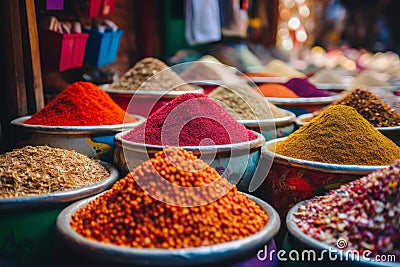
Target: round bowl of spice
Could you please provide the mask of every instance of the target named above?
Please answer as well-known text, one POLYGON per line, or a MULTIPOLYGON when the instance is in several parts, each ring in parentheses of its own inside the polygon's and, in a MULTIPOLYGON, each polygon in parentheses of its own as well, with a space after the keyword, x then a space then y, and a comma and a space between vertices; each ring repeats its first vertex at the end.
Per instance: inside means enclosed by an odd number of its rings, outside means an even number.
POLYGON ((265 95, 268 89, 272 91, 274 95, 281 94, 287 94, 287 97, 266 96, 266 99, 272 103, 280 107, 288 110, 293 112, 297 116, 308 113, 314 112, 323 108, 335 101, 341 98, 341 94, 334 93, 327 90, 320 89, 306 79, 302 78, 293 78, 283 84, 279 85, 275 85, 276 89, 269 88, 261 88, 265 95))
POLYGON ((267 141, 275 138, 287 136, 294 131, 296 126, 294 122, 296 117, 295 114, 287 110, 279 108, 265 100, 265 98, 255 89, 246 84, 238 85, 239 84, 232 85, 220 86, 208 95, 211 98, 219 104, 232 116, 240 123, 244 125, 248 129, 261 133, 267 141))
POLYGON ((189 92, 198 93, 202 93, 205 91, 197 85, 190 85, 183 80, 175 71, 159 59, 150 57, 142 59, 138 62, 119 79, 104 89, 118 105, 129 113, 138 114, 147 117, 155 111, 178 96, 189 92))
POLYGON ((197 155, 201 155, 202 159, 218 170, 221 174, 233 183, 237 184, 240 190, 246 191, 257 168, 261 153, 261 149, 265 142, 263 135, 248 129, 236 120, 219 105, 205 94, 185 94, 175 99, 159 109, 147 118, 143 123, 129 131, 118 133, 115 137, 116 146, 113 161, 122 174, 126 174, 142 162, 167 146, 179 146, 191 151, 197 155))
POLYGON ((118 171, 110 164, 91 159, 85 155, 69 150, 44 146, 26 146, 0 155, 0 243, 4 245, 0 252, 0 263, 15 266, 46 266, 50 263, 55 239, 55 226, 56 218, 63 208, 78 200, 98 194, 111 187, 119 178, 118 171))
MULTIPOLYGON (((299 203, 290 210, 286 218, 286 223, 289 231, 283 246, 287 251, 294 247, 305 249, 311 249, 319 253, 325 251, 331 253, 325 255, 326 263, 330 261, 331 265, 340 261, 348 263, 352 266, 400 266, 400 238, 398 234, 400 230, 400 160, 390 166, 376 171, 368 175, 342 186, 338 189, 334 190, 323 196, 315 197, 309 200, 299 203)), ((290 266, 299 266, 297 262, 290 266)))
MULTIPOLYGON (((366 89, 356 88, 349 92, 340 99, 332 103, 330 106, 340 104, 352 107, 376 128, 376 129, 399 145, 400 143, 400 114, 394 109, 380 99, 377 95, 366 89)), ((313 113, 305 114, 298 116, 295 123, 299 126, 302 126, 323 111, 320 110, 313 113)))
POLYGON ((114 135, 119 132, 134 128, 146 119, 140 115, 128 114, 123 110, 104 92, 94 84, 87 82, 76 82, 66 88, 55 98, 35 114, 14 119, 10 124, 25 134, 17 146, 32 145, 47 145, 74 150, 94 158, 100 159, 107 162, 111 162, 114 148, 114 135))
POLYGON ((214 57, 207 55, 196 61, 183 63, 174 66, 174 68, 182 68, 184 71, 178 71, 180 77, 185 81, 191 84, 197 85, 203 88, 205 95, 210 93, 219 86, 225 84, 234 84, 243 83, 247 82, 238 75, 238 70, 230 66, 223 64, 214 57))
POLYGON ((342 105, 334 105, 325 110, 307 124, 303 126, 287 137, 273 140, 266 142, 267 148, 265 162, 273 160, 273 164, 264 182, 257 190, 256 195, 272 204, 282 216, 286 216, 286 212, 296 203, 324 193, 339 186, 390 164, 400 157, 400 148, 392 141, 377 130, 353 108, 342 105))
POLYGON ((271 206, 261 200, 238 191, 235 186, 219 175, 217 171, 198 158, 192 153, 181 148, 169 147, 157 153, 154 158, 144 162, 119 181, 109 190, 97 196, 70 205, 57 218, 57 229, 69 249, 81 255, 92 265, 99 261, 111 264, 135 262, 137 266, 197 266, 221 264, 225 266, 277 266, 276 257, 268 258, 263 262, 256 258, 258 251, 268 245, 275 247, 273 239, 280 226, 279 216, 271 206))

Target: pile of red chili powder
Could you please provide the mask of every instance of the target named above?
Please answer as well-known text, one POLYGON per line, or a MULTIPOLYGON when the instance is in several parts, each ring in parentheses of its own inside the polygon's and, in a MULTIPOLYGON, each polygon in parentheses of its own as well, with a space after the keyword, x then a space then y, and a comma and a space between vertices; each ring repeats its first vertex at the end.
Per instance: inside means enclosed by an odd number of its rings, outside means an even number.
POLYGON ((234 119, 228 112, 213 100, 204 94, 188 93, 180 96, 159 109, 148 117, 146 121, 121 137, 122 139, 137 143, 143 143, 151 145, 188 146, 194 146, 221 145, 238 143, 256 139, 258 137, 253 132, 248 130, 234 119))
POLYGON ((23 123, 28 124, 50 126, 91 126, 106 125, 121 124, 125 122, 133 122, 138 120, 128 114, 125 117, 125 111, 121 108, 112 100, 108 94, 95 85, 89 82, 75 82, 66 88, 49 103, 30 118, 23 123))
POLYGON ((144 162, 125 177, 115 183, 112 188, 93 200, 73 214, 70 223, 72 229, 86 238, 106 243, 139 248, 161 248, 165 249, 182 248, 189 248, 219 244, 244 238, 259 232, 268 223, 268 214, 256 203, 238 191, 236 187, 223 178, 212 168, 191 153, 180 148, 168 147, 163 151, 156 153, 155 157, 144 162), (189 201, 195 205, 174 205, 157 200, 161 196, 166 196, 170 199, 189 201), (146 187, 138 186, 145 183, 146 187))

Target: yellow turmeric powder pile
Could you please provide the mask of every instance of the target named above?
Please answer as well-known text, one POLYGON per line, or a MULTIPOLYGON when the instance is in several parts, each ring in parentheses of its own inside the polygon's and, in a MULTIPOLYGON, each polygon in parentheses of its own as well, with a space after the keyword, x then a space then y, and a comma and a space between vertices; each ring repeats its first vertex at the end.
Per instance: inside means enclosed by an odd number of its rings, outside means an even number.
POLYGON ((293 133, 286 139, 276 145, 275 152, 281 155, 305 160, 335 164, 356 165, 368 165, 377 166, 390 165, 400 158, 400 148, 393 142, 378 131, 353 108, 345 105, 334 105, 325 110, 311 121, 293 133))

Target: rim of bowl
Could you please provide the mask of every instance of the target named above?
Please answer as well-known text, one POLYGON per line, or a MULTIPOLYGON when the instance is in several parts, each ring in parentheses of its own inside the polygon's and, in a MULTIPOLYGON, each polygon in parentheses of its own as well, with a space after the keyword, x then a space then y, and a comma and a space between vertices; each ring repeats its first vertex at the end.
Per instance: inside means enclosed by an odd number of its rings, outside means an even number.
POLYGON ((25 116, 17 118, 11 121, 10 124, 19 127, 23 128, 30 131, 39 133, 56 134, 89 134, 93 133, 114 132, 119 132, 125 129, 132 128, 140 124, 146 120, 146 118, 142 116, 135 114, 130 114, 131 116, 136 118, 138 121, 128 123, 108 125, 88 126, 54 126, 38 125, 28 124, 22 123, 32 116, 25 116))
POLYGON ((331 89, 334 90, 342 90, 347 91, 345 90, 350 90, 350 84, 348 83, 315 83, 315 85, 318 89, 327 90, 331 89))
MULTIPOLYGON (((296 118, 296 124, 300 126, 302 126, 306 124, 306 123, 308 123, 301 120, 307 118, 311 118, 313 117, 313 113, 308 113, 300 115, 296 118)), ((389 127, 375 127, 378 131, 383 132, 400 131, 400 126, 393 126, 389 127)))
POLYGON ((108 244, 85 238, 73 230, 70 225, 71 216, 79 209, 87 204, 99 195, 74 203, 65 208, 58 216, 56 224, 58 232, 73 246, 82 248, 87 252, 91 252, 93 256, 109 260, 111 256, 119 262, 131 262, 133 256, 138 261, 145 265, 160 266, 160 265, 169 266, 173 265, 178 266, 185 265, 196 260, 196 264, 204 264, 219 260, 228 259, 239 253, 240 249, 251 250, 257 249, 273 239, 278 232, 281 224, 279 216, 275 209, 265 202, 253 196, 241 192, 239 193, 247 195, 252 200, 262 207, 268 215, 268 222, 260 231, 250 236, 237 240, 215 245, 192 248, 176 249, 163 249, 157 248, 153 249, 125 247, 112 244, 108 244))
POLYGON ((291 79, 288 77, 282 77, 276 76, 278 77, 255 77, 247 76, 246 74, 246 77, 252 81, 257 84, 268 83, 285 83, 291 79))
POLYGON ((147 96, 157 97, 174 98, 183 94, 190 93, 199 93, 203 94, 204 93, 204 89, 199 86, 195 84, 189 84, 190 86, 194 88, 194 90, 176 91, 171 90, 169 91, 150 91, 138 90, 134 91, 126 90, 111 90, 107 88, 103 88, 102 90, 110 94, 115 95, 123 95, 129 97, 133 97, 131 96, 135 95, 135 97, 149 97, 147 96))
MULTIPOLYGON (((253 132, 257 137, 256 139, 238 143, 232 144, 219 145, 209 146, 179 146, 179 147, 189 151, 201 151, 202 153, 207 152, 214 153, 215 151, 220 152, 230 152, 233 150, 250 149, 262 147, 265 143, 265 139, 262 134, 251 130, 247 130, 253 132)), ((122 136, 130 131, 122 131, 124 132, 117 133, 114 138, 116 145, 121 144, 124 148, 132 149, 136 149, 142 151, 159 151, 163 150, 166 146, 161 145, 153 145, 133 142, 122 139, 122 136)))
POLYGON ((303 119, 310 118, 311 118, 315 115, 312 113, 305 113, 307 114, 302 114, 298 116, 297 116, 295 121, 298 126, 302 126, 306 124, 309 121, 305 122, 304 123, 303 119))
POLYGON ((311 97, 305 98, 307 97, 293 98, 285 98, 269 97, 265 97, 268 101, 274 104, 297 105, 301 104, 305 105, 326 104, 331 103, 341 98, 342 94, 340 92, 339 94, 335 94, 331 96, 323 97, 311 97))
POLYGON ((285 156, 272 152, 269 147, 286 139, 286 137, 279 138, 270 140, 265 143, 266 149, 266 156, 271 159, 275 162, 289 166, 304 168, 327 173, 355 174, 359 175, 367 174, 373 171, 385 168, 390 165, 381 166, 361 165, 332 164, 299 159, 285 156))
POLYGON ((273 118, 273 119, 253 120, 236 120, 240 123, 246 126, 250 127, 275 126, 273 125, 280 126, 290 124, 296 120, 296 116, 293 112, 286 110, 283 109, 287 115, 288 116, 273 118))
POLYGON ((41 207, 63 203, 69 202, 92 196, 101 192, 111 187, 119 178, 119 173, 117 169, 111 164, 103 161, 99 161, 107 170, 109 172, 109 176, 99 182, 82 187, 63 191, 55 192, 48 194, 14 198, 8 198, 0 199, 0 210, 6 211, 14 209, 23 209, 35 207, 41 207))
MULTIPOLYGON (((298 211, 299 206, 306 203, 311 200, 306 200, 298 203, 291 208, 288 213, 286 217, 286 223, 288 230, 297 240, 306 245, 318 250, 328 250, 333 248, 337 251, 336 255, 340 255, 339 249, 311 237, 301 231, 293 220, 295 218, 294 214, 298 211)), ((400 263, 392 262, 381 262, 383 263, 363 260, 361 256, 359 261, 354 261, 356 260, 352 258, 348 261, 353 262, 358 262, 364 264, 368 266, 376 266, 399 267, 400 263)), ((346 251, 345 249, 341 251, 346 251)))

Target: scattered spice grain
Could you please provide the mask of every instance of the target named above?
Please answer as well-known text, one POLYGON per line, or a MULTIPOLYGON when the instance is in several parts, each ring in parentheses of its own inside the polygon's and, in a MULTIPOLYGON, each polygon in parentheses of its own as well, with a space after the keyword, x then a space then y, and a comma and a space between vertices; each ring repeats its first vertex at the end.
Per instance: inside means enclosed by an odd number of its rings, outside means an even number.
POLYGON ((77 152, 59 148, 54 148, 47 146, 26 146, 0 155, 0 198, 14 198, 47 194, 83 187, 101 181, 109 176, 108 170, 97 161, 77 152))
POLYGON ((180 148, 170 147, 158 153, 151 159, 143 163, 126 176, 120 180, 109 190, 87 204, 72 215, 70 225, 75 231, 86 238, 112 244, 128 247, 174 249, 199 247, 223 243, 244 238, 261 230, 268 221, 268 216, 263 209, 218 174, 216 170, 212 168, 191 153, 180 148), (171 197, 189 199, 200 205, 186 206, 172 205, 155 199, 153 194, 170 195, 171 197), (191 191, 183 191, 184 195, 175 193, 175 186, 181 186, 188 188, 201 188, 201 193, 195 194, 191 191), (151 182, 159 178, 164 179, 174 186, 168 187, 172 192, 162 186, 160 182, 151 182), (226 189, 226 194, 214 201, 201 205, 204 201, 219 194, 226 189), (146 191, 139 186, 138 181, 147 182, 146 191))
POLYGON ((290 135, 284 140, 276 145, 275 152, 284 156, 306 160, 335 164, 356 165, 366 165, 383 166, 392 164, 396 159, 400 158, 400 148, 393 142, 378 131, 353 108, 343 105, 335 105, 328 108, 308 123, 290 135))
POLYGON ((49 103, 28 119, 23 122, 26 124, 52 126, 94 126, 120 124, 137 121, 137 119, 129 115, 120 107, 114 102, 108 94, 95 85, 89 82, 75 82, 66 88, 49 103))
POLYGON ((328 193, 327 195, 315 197, 301 205, 295 215, 294 221, 301 231, 313 238, 333 246, 337 248, 337 242, 341 239, 347 241, 347 246, 344 250, 356 250, 362 253, 369 250, 371 254, 367 257, 374 257, 378 255, 396 255, 396 261, 400 261, 400 159, 387 168, 372 173, 365 177, 361 178, 328 193))
POLYGON ((156 58, 149 57, 143 59, 138 62, 119 79, 110 85, 108 89, 111 90, 122 90, 135 91, 139 90, 148 91, 167 91, 171 90, 178 91, 190 91, 195 89, 186 83, 179 76, 162 61, 156 58))
POLYGON ((147 120, 122 136, 122 139, 133 142, 154 145, 187 146, 195 146, 220 145, 244 142, 250 140, 256 139, 256 135, 251 131, 247 130, 243 125, 238 122, 218 104, 206 95, 202 94, 187 93, 176 98, 160 108, 148 117, 147 120))

